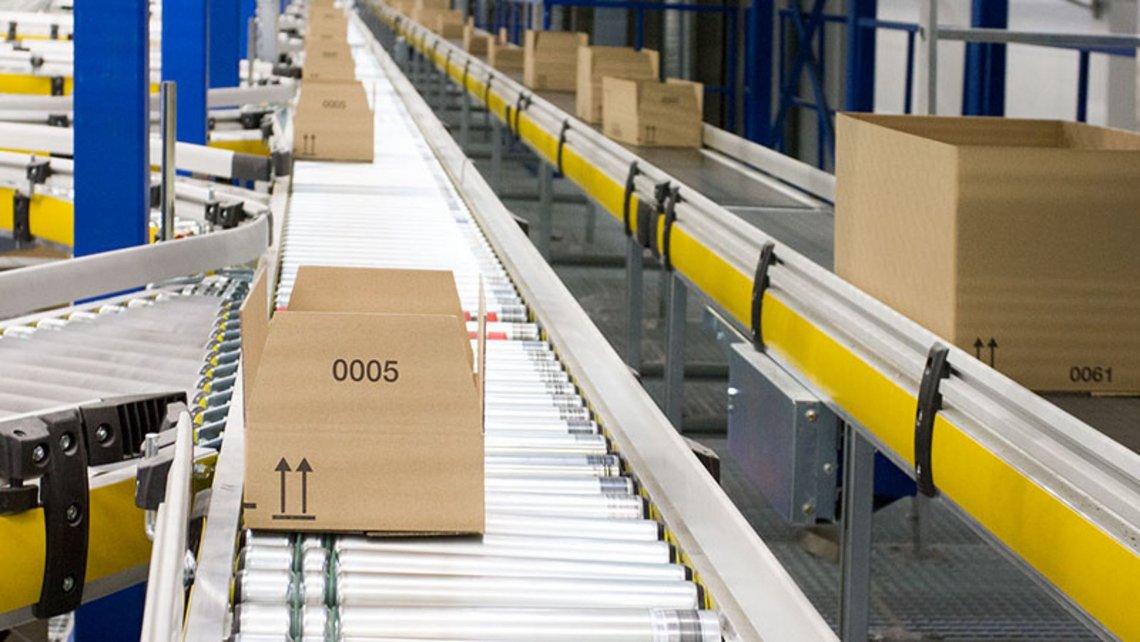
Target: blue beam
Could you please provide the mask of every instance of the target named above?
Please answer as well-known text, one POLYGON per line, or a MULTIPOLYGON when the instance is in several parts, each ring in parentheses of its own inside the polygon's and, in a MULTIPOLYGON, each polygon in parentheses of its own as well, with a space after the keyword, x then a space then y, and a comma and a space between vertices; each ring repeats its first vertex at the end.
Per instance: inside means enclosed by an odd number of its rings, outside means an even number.
POLYGON ((184 142, 205 144, 207 128, 208 42, 207 0, 163 0, 162 53, 162 79, 177 83, 177 140, 184 142))
POLYGON ((745 134, 747 138, 770 147, 773 142, 771 129, 772 115, 772 99, 774 83, 771 60, 775 56, 774 39, 774 11, 773 0, 752 0, 747 17, 746 53, 745 70, 747 87, 745 105, 745 134))
POLYGON ((849 0, 847 16, 845 107, 846 111, 872 112, 874 108, 876 41, 876 29, 866 27, 866 21, 876 19, 878 0, 849 0))
MULTIPOLYGON (((1005 109, 1006 46, 1002 44, 986 44, 972 43, 966 45, 966 56, 962 113, 968 115, 1003 116, 1005 109)), ((972 0, 971 25, 977 28, 1007 29, 1009 17, 1009 0, 972 0)))
POLYGON ((244 54, 240 47, 240 36, 241 30, 239 8, 239 0, 209 0, 209 87, 233 87, 239 85, 239 75, 240 61, 244 54))
POLYGON ((81 256, 144 244, 149 236, 149 20, 147 0, 84 0, 75 6, 74 140, 75 182, 74 255, 81 256))

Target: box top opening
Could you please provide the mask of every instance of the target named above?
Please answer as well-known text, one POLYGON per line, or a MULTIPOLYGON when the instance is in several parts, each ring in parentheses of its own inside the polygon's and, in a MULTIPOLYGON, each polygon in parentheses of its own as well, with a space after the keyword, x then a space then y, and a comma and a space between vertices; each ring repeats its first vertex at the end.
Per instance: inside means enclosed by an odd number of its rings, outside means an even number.
POLYGON ((844 116, 916 136, 959 147, 1051 148, 1061 150, 1099 150, 1140 151, 1140 134, 1065 121, 980 117, 898 116, 864 114, 844 114, 844 116))

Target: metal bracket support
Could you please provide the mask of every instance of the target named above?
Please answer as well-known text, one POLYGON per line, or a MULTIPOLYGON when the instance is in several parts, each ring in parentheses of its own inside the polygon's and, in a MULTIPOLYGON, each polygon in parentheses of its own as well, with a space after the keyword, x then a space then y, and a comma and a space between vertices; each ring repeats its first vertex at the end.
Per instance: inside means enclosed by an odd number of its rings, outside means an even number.
POLYGON ((948 360, 949 348, 936 342, 929 351, 920 386, 915 417, 914 454, 916 483, 919 492, 929 497, 935 496, 936 490, 933 478, 932 459, 933 430, 936 414, 942 407, 941 382, 950 376, 951 370, 948 360))
POLYGON ((779 262, 774 253, 775 243, 769 242, 763 245, 760 253, 754 278, 751 305, 751 330, 753 347, 758 351, 763 351, 765 347, 763 342, 762 325, 762 312, 763 298, 770 284, 770 278, 768 274, 771 266, 779 262))

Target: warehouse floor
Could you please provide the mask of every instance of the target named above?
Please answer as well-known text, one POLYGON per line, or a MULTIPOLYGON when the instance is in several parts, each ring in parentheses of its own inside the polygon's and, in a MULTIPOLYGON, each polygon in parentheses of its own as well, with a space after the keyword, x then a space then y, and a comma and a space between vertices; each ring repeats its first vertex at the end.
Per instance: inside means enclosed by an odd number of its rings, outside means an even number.
MULTIPOLYGON (((883 640, 1074 640, 1097 639, 1091 632, 945 506, 935 501, 917 530, 911 499, 903 499, 879 511, 875 517, 872 571, 872 637, 883 640), (916 547, 916 532, 921 532, 922 545, 916 547)), ((684 432, 717 451, 722 457, 722 486, 833 628, 838 626, 839 573, 834 529, 823 528, 813 534, 787 525, 749 483, 726 450, 726 361, 722 347, 706 327, 704 310, 698 296, 690 296, 686 337, 686 364, 705 378, 685 382, 684 432)), ((556 178, 551 254, 556 271, 619 353, 624 350, 627 317, 624 267, 624 236, 619 224, 605 212, 597 211, 591 234, 587 202, 574 185, 556 178)), ((504 158, 499 194, 509 209, 530 223, 532 236, 538 224, 537 159, 516 142, 504 158)), ((660 404, 663 390, 659 374, 663 363, 664 323, 660 303, 660 270, 646 270, 642 383, 660 404)), ((489 131, 473 127, 467 151, 486 178, 492 182, 489 131)), ((441 117, 458 139, 458 110, 448 110, 441 117)))

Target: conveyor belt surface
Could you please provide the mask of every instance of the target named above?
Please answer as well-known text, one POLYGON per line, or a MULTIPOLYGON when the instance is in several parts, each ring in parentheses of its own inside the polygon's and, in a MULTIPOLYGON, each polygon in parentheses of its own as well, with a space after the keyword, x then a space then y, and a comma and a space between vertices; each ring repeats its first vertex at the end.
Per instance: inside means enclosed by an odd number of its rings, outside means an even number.
POLYGON ((476 312, 480 281, 487 291, 489 309, 496 313, 487 349, 486 450, 486 536, 474 539, 371 540, 357 537, 246 533, 235 580, 234 632, 241 635, 288 634, 309 636, 470 640, 644 640, 690 642, 720 640, 720 626, 703 593, 664 536, 664 527, 648 517, 648 504, 601 432, 550 345, 541 339, 510 279, 407 113, 399 97, 369 55, 357 55, 358 72, 374 102, 377 154, 372 164, 297 163, 294 174, 294 195, 283 239, 277 306, 286 307, 298 266, 309 264, 451 269, 466 312, 476 312))

